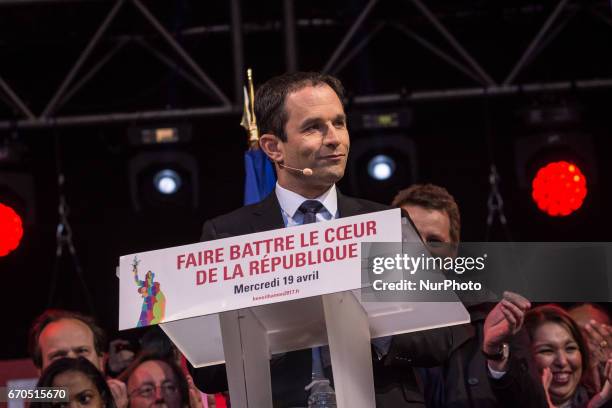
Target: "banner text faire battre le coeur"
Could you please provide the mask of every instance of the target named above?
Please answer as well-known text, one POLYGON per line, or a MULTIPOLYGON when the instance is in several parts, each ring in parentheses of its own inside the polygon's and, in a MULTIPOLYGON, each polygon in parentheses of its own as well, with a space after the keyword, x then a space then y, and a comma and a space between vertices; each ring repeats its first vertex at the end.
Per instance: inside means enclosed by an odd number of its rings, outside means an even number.
POLYGON ((194 271, 196 285, 217 283, 221 279, 225 281, 238 279, 243 277, 280 271, 338 261, 358 257, 358 243, 345 241, 376 235, 376 221, 370 220, 361 222, 328 228, 322 231, 314 230, 296 234, 287 229, 287 233, 277 237, 223 247, 223 246, 178 255, 176 259, 177 270, 198 269, 194 271))

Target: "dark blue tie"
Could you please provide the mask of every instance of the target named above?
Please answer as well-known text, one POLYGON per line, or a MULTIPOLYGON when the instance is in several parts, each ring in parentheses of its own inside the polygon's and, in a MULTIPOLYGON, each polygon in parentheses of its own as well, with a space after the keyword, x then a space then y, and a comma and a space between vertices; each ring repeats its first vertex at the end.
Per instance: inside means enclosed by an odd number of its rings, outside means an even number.
MULTIPOLYGON (((307 200, 302 203, 298 209, 299 212, 303 214, 303 220, 302 224, 308 224, 316 222, 316 214, 323 208, 323 204, 316 200, 307 200)), ((315 380, 324 378, 323 370, 323 366, 321 358, 321 347, 314 347, 312 350, 312 379, 315 380)))
POLYGON ((323 204, 316 200, 307 200, 302 203, 298 209, 299 212, 303 214, 303 220, 302 224, 307 224, 316 222, 316 214, 323 208, 323 204))

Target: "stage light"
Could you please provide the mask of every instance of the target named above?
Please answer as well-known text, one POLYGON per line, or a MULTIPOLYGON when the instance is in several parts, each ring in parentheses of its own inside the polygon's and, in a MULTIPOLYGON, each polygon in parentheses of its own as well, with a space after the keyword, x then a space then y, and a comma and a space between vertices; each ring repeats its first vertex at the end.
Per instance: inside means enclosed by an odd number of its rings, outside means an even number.
POLYGON ((582 206, 587 193, 587 182, 586 178, 578 166, 572 163, 565 161, 558 161, 549 163, 539 169, 532 183, 532 197, 539 209, 551 216, 568 216, 582 206))
POLYGON ((378 135, 359 136, 353 139, 351 145, 351 151, 347 165, 347 175, 342 182, 341 188, 345 188, 350 194, 379 202, 390 202, 399 190, 417 181, 417 168, 418 170, 416 148, 413 140, 403 134, 378 135))
POLYGON ((31 157, 29 149, 16 132, 0 137, 0 257, 3 257, 14 251, 22 251, 31 243, 33 238, 32 229, 36 222, 36 210, 34 190, 34 181, 29 165, 31 157))
POLYGON ((556 220, 543 224, 543 228, 565 228, 565 232, 578 227, 595 215, 600 202, 599 198, 597 162, 593 140, 589 127, 580 119, 580 108, 559 107, 555 109, 551 108, 530 110, 522 132, 526 135, 515 140, 515 159, 518 183, 526 194, 520 200, 534 210, 539 211, 556 220), (583 208, 579 213, 575 213, 579 208, 583 208), (571 221, 579 217, 580 221, 571 221))
POLYGON ((193 156, 187 153, 179 151, 162 151, 158 152, 143 152, 139 153, 129 161, 128 166, 132 203, 135 211, 164 211, 170 209, 195 209, 198 205, 199 186, 197 162, 193 156))
POLYGON ((158 172, 154 177, 154 184, 156 188, 159 192, 163 194, 168 195, 174 194, 181 188, 182 180, 179 174, 175 171, 171 169, 165 169, 158 172))
POLYGON ((375 155, 369 162, 368 165, 368 174, 373 178, 380 181, 389 179, 395 171, 396 166, 394 160, 390 157, 386 155, 375 155))
POLYGON ((408 135, 413 122, 413 113, 411 108, 389 106, 372 109, 354 107, 348 112, 351 134, 351 152, 348 158, 346 175, 340 183, 340 187, 353 195, 379 202, 389 203, 397 192, 418 180, 417 171, 418 170, 416 148, 414 141, 408 135))
POLYGON ((17 249, 23 236, 23 223, 21 218, 17 212, 12 208, 1 203, 0 204, 0 256, 5 256, 16 249, 17 249))
POLYGON ((182 123, 168 123, 163 125, 137 125, 131 126, 128 130, 128 139, 130 143, 135 146, 148 145, 161 145, 182 143, 186 143, 192 141, 192 128, 190 124, 182 123))

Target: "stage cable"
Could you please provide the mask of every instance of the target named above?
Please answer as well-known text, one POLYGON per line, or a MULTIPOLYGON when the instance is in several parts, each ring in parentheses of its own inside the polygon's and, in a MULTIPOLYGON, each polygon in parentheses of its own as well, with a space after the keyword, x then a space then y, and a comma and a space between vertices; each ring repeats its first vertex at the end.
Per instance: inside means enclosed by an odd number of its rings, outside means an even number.
POLYGON ((501 179, 495 161, 495 153, 493 133, 493 127, 491 122, 490 99, 488 96, 484 98, 484 127, 485 139, 489 163, 489 174, 488 178, 489 186, 489 192, 487 200, 487 208, 488 212, 486 220, 485 243, 490 240, 495 221, 498 221, 504 233, 506 240, 511 243, 512 239, 504 209, 504 201, 500 189, 500 183, 501 179))
POLYGON ((55 259, 52 278, 49 292, 48 307, 50 308, 54 306, 55 297, 60 276, 61 261, 66 249, 76 274, 90 314, 95 315, 93 299, 85 281, 82 268, 78 258, 73 239, 73 232, 68 218, 70 211, 67 201, 65 191, 65 184, 66 180, 63 167, 61 152, 60 138, 55 128, 54 135, 55 158, 58 193, 58 223, 56 229, 56 246, 55 259))

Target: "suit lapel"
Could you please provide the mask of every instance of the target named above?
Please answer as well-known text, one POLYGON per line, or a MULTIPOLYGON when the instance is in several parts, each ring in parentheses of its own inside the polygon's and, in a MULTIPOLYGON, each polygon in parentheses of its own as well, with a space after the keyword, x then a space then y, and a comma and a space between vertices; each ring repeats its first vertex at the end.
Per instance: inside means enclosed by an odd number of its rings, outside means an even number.
POLYGON ((258 232, 281 228, 285 227, 284 221, 282 215, 280 205, 274 191, 257 205, 253 209, 253 216, 251 219, 252 232, 258 232))
POLYGON ((338 212, 340 218, 344 217, 348 217, 362 214, 364 211, 358 201, 349 199, 345 196, 341 194, 337 188, 337 194, 338 212))

